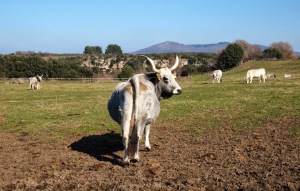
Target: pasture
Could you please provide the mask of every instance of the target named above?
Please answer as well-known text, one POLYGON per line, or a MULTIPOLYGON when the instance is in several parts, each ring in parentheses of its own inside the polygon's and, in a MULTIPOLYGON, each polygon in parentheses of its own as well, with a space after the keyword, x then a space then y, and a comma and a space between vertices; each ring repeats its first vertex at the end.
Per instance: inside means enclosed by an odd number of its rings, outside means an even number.
POLYGON ((177 79, 183 90, 183 94, 161 101, 161 112, 157 121, 151 126, 150 141, 153 149, 149 152, 141 150, 141 162, 124 166, 121 159, 123 155, 120 128, 108 115, 106 105, 116 83, 49 82, 43 82, 40 90, 28 90, 28 84, 6 84, 0 80, 0 178, 0 189, 5 190, 98 190, 177 190, 254 189, 275 190, 300 189, 300 75, 300 61, 260 61, 246 63, 232 70, 223 73, 223 83, 212 83, 208 74, 177 79), (265 83, 258 83, 258 79, 254 79, 252 84, 245 84, 244 79, 247 69, 263 68, 269 73, 276 73, 277 79, 267 79, 265 83), (283 78, 284 74, 291 74, 293 78, 283 78))

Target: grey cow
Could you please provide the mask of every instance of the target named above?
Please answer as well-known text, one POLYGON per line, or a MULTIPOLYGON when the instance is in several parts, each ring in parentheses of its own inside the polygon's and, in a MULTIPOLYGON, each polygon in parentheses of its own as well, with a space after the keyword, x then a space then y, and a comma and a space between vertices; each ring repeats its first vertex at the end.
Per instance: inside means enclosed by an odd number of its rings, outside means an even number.
POLYGON ((121 125, 123 142, 125 152, 123 160, 128 163, 131 162, 129 158, 134 153, 134 160, 139 162, 139 141, 145 132, 145 147, 150 150, 151 148, 149 140, 150 124, 158 117, 160 110, 160 100, 169 98, 182 92, 181 88, 175 80, 176 76, 171 73, 178 65, 180 63, 177 55, 175 63, 171 68, 167 68, 156 69, 155 65, 153 60, 145 56, 151 64, 153 72, 147 73, 137 74, 132 77, 126 82, 122 82, 117 85, 108 102, 108 111, 112 119, 121 125), (132 130, 130 135, 130 129, 132 130))

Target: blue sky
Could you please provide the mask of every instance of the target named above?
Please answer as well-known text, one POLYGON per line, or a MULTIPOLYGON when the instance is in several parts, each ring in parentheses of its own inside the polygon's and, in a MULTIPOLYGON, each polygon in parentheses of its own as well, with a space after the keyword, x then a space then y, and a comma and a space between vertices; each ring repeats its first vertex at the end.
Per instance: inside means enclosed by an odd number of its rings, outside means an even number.
POLYGON ((272 43, 281 41, 290 43, 296 51, 300 51, 300 0, 294 0, 184 0, 127 0, 111 0, 107 1, 95 0, 0 0, 0 54, 14 53, 16 51, 37 51, 56 53, 82 53, 85 46, 100 46, 104 52, 108 44, 118 44, 124 52, 133 52, 166 41, 172 41, 184 44, 205 44, 221 42, 233 42, 240 39, 252 44, 259 44, 268 46, 272 43))

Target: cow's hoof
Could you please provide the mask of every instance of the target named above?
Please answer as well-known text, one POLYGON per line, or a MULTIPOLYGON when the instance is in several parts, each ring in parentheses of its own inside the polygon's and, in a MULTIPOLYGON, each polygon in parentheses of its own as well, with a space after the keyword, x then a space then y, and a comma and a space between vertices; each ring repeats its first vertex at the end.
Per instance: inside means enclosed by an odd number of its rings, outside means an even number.
POLYGON ((137 159, 133 159, 132 158, 131 163, 138 163, 139 162, 139 158, 137 161, 137 159))
POLYGON ((129 164, 130 163, 130 159, 127 157, 123 159, 123 161, 125 164, 129 164))
POLYGON ((151 150, 151 146, 147 146, 145 147, 146 151, 150 151, 151 150))
POLYGON ((132 162, 139 162, 139 155, 135 154, 134 156, 134 160, 133 158, 132 162))

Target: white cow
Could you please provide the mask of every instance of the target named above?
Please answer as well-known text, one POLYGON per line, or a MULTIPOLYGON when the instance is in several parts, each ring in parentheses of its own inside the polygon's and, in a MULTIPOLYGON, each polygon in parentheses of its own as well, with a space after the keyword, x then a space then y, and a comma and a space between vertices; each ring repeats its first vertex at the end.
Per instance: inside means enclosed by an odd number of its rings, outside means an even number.
POLYGON ((222 82, 222 71, 220 70, 214 70, 211 75, 212 75, 213 80, 213 84, 215 79, 217 82, 218 83, 222 82))
POLYGON ((259 68, 261 69, 252 69, 247 71, 246 78, 246 83, 252 83, 252 79, 255 78, 259 78, 260 80, 259 82, 263 81, 264 83, 266 78, 267 78, 265 69, 263 68, 259 68))
POLYGON ((35 75, 37 76, 31 77, 29 79, 29 89, 35 90, 40 89, 40 83, 42 82, 42 78, 43 74, 41 76, 35 75))
POLYGON ((290 74, 284 74, 284 78, 291 78, 293 76, 290 74))
POLYGON ((129 156, 134 153, 133 159, 139 162, 139 142, 144 132, 145 134, 145 145, 146 149, 151 149, 150 143, 149 141, 150 125, 158 117, 160 110, 160 100, 169 98, 182 92, 181 88, 176 81, 174 75, 170 72, 178 67, 179 61, 178 56, 176 56, 176 62, 171 68, 167 68, 156 69, 153 59, 146 57, 151 64, 153 72, 147 73, 137 74, 130 78, 128 81, 119 83, 112 94, 108 102, 108 111, 112 119, 121 125, 124 148, 125 152, 123 160, 127 163, 130 162, 129 156))

